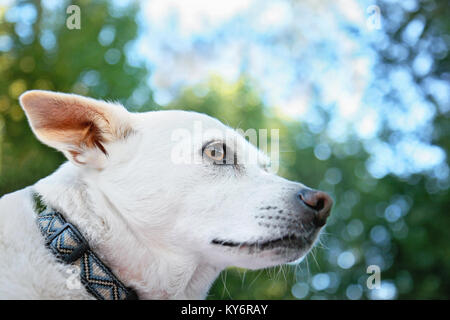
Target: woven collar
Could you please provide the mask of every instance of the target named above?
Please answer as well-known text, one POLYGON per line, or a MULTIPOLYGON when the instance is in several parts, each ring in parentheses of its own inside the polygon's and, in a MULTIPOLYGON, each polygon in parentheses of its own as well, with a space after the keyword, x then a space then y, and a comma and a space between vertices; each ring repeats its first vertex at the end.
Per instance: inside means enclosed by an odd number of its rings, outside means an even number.
POLYGON ((47 246, 61 262, 78 267, 80 271, 79 275, 81 282, 89 293, 99 300, 133 300, 138 299, 136 292, 124 285, 98 257, 90 248, 86 240, 75 226, 67 222, 63 216, 58 212, 49 208, 43 203, 39 194, 35 193, 33 195, 34 204, 37 215, 37 224, 46 241, 47 246))

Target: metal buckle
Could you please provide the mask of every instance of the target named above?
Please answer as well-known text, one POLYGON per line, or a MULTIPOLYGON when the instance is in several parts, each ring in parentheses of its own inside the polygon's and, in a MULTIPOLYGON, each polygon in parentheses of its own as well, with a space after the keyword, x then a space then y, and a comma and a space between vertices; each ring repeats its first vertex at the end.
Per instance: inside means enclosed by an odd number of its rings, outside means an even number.
POLYGON ((70 223, 66 223, 48 238, 47 239, 47 245, 52 249, 58 253, 58 258, 66 263, 70 264, 77 260, 89 249, 89 245, 87 241, 78 230, 77 228, 70 223), (53 240, 67 230, 68 228, 77 238, 79 240, 76 247, 71 254, 67 255, 61 255, 51 244, 53 240))

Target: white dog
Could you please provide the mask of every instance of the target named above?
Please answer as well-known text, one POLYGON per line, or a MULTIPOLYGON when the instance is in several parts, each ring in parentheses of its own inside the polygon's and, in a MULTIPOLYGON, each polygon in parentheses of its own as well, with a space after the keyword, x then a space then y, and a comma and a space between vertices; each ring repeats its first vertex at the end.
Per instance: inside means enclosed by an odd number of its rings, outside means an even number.
POLYGON ((180 111, 158 111, 132 114, 120 105, 74 95, 35 90, 24 93, 19 99, 34 133, 40 141, 62 152, 69 160, 51 175, 24 189, 4 196, 0 200, 0 299, 69 299, 126 298, 130 291, 142 299, 204 299, 212 283, 224 267, 232 266, 255 269, 278 265, 301 258, 308 252, 329 215, 332 201, 325 193, 310 189, 299 183, 289 181, 269 172, 267 158, 243 137, 215 119, 199 113, 180 111), (68 233, 62 238, 62 228, 51 234, 60 236, 52 239, 37 222, 39 215, 57 212, 83 235, 90 249, 108 270, 98 269, 100 261, 92 267, 87 253, 68 241, 68 233), (72 253, 74 247, 79 251, 75 261, 65 262, 57 254, 72 253), (53 240, 67 247, 58 253, 48 244, 53 240), (202 133, 192 131, 195 123, 201 123, 202 133))

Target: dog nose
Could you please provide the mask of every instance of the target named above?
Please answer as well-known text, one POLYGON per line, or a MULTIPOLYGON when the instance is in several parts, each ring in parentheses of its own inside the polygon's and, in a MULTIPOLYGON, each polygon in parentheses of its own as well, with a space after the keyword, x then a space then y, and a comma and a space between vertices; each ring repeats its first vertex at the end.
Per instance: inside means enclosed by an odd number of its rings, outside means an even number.
POLYGON ((298 194, 299 200, 314 211, 314 224, 318 227, 325 225, 327 219, 330 213, 331 208, 333 203, 333 201, 329 195, 324 192, 310 189, 301 189, 298 194))

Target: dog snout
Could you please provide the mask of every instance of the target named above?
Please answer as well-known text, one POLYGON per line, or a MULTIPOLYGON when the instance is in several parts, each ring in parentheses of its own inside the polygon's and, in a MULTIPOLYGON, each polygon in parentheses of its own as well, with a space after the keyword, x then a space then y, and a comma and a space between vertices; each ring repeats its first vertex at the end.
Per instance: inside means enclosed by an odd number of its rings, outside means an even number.
POLYGON ((320 191, 310 189, 302 188, 297 194, 299 201, 305 205, 313 211, 314 216, 313 220, 316 227, 321 227, 325 224, 327 219, 330 214, 331 209, 333 202, 331 198, 327 193, 320 191))

